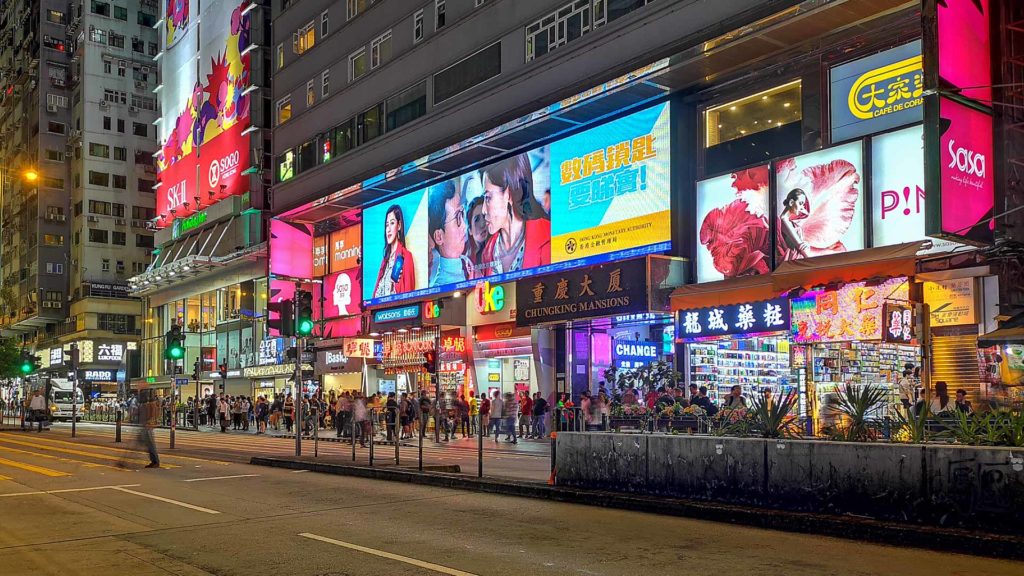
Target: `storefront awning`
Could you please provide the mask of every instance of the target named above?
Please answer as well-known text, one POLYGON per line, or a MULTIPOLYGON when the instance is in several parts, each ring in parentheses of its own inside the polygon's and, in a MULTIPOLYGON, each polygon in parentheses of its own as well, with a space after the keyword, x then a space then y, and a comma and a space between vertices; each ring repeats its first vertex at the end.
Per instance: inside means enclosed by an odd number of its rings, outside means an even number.
POLYGON ((902 244, 785 262, 779 266, 771 276, 772 282, 776 293, 782 293, 795 288, 854 282, 875 278, 885 278, 914 275, 916 270, 916 256, 922 248, 923 242, 911 242, 902 244))
POLYGON ((985 334, 978 338, 978 347, 983 348, 1008 344, 1024 344, 1024 327, 1015 327, 1013 328, 1001 328, 985 334))
POLYGON ((671 307, 673 311, 724 306, 772 299, 778 296, 770 275, 747 276, 706 283, 685 285, 678 288, 671 294, 671 307))

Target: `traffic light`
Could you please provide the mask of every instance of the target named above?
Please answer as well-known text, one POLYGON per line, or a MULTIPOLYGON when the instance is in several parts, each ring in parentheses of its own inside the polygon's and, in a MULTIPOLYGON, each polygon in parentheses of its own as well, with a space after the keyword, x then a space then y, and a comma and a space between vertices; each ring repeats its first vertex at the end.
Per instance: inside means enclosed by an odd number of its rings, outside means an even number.
POLYGON ((36 372, 41 366, 41 362, 39 357, 30 353, 27 351, 22 351, 19 366, 19 370, 22 376, 27 376, 36 372))
POLYGON ((425 371, 430 374, 434 374, 436 371, 436 362, 437 358, 435 350, 429 350, 422 353, 425 361, 422 365, 425 371))
POLYGON ((313 315, 313 295, 309 291, 301 290, 297 290, 295 296, 295 335, 300 336, 307 336, 311 334, 314 328, 313 315))
POLYGON ((194 380, 199 381, 200 377, 201 369, 201 360, 197 359, 194 364, 193 377, 194 380))
POLYGON ((171 360, 178 360, 183 359, 185 355, 184 338, 181 327, 174 323, 165 335, 165 358, 171 360))
POLYGON ((278 318, 268 318, 268 325, 271 330, 276 330, 279 336, 286 337, 295 335, 294 312, 294 303, 292 299, 280 300, 282 301, 267 303, 268 311, 277 313, 278 318))
POLYGON ((290 362, 294 362, 297 357, 297 347, 292 346, 285 349, 285 357, 286 361, 290 362))

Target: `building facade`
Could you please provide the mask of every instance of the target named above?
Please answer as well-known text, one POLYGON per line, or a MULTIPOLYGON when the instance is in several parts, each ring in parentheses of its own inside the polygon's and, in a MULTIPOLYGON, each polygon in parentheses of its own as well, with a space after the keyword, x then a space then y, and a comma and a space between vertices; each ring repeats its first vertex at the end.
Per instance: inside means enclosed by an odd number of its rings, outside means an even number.
MULTIPOLYGON (((274 156, 269 289, 307 279, 320 300, 322 336, 345 350, 354 334, 377 340, 371 376, 362 362, 362 387, 411 391, 423 387, 421 350, 447 356, 451 393, 530 391, 574 394, 615 384, 616 372, 665 361, 718 398, 738 383, 752 394, 799 394, 801 413, 814 422, 839 386, 877 382, 899 403, 895 383, 909 365, 922 398, 936 381, 955 382, 977 398, 1006 391, 997 354, 980 345, 998 320, 1001 288, 990 247, 1010 239, 1003 227, 1014 181, 997 151, 1013 145, 1013 131, 1002 131, 998 66, 966 66, 953 51, 971 28, 972 59, 993 63, 1015 17, 1009 2, 981 2, 963 10, 927 1, 921 9, 894 2, 729 2, 712 6, 682 2, 383 1, 375 2, 281 2, 274 12, 274 156), (496 294, 514 294, 515 310, 496 325, 472 311, 494 313, 496 294)), ((351 351, 362 356, 371 345, 353 342, 351 351)))
POLYGON ((157 60, 162 81, 156 90, 161 112, 157 126, 155 202, 155 256, 146 269, 130 278, 132 293, 146 299, 142 384, 167 390, 176 377, 190 379, 190 386, 181 388, 183 396, 203 396, 217 389, 236 394, 248 391, 248 382, 240 388, 242 369, 254 365, 263 332, 266 300, 266 224, 262 216, 269 174, 270 133, 266 121, 269 98, 269 3, 237 0, 219 0, 201 3, 167 3, 160 16, 157 60), (185 336, 186 358, 175 362, 164 359, 165 335, 172 325, 180 326, 185 336))
POLYGON ((6 33, 25 38, 22 44, 7 44, 10 57, 23 59, 7 75, 12 86, 3 109, 12 123, 24 122, 31 136, 4 140, 6 162, 11 183, 4 196, 5 217, 14 219, 5 230, 11 257, 4 257, 4 291, 11 305, 3 323, 6 330, 19 333, 39 355, 49 376, 64 377, 70 364, 69 346, 77 341, 82 351, 79 380, 88 393, 115 393, 128 375, 140 369, 136 351, 142 326, 142 301, 129 293, 127 278, 143 270, 151 257, 155 173, 152 167, 155 139, 156 100, 152 92, 159 83, 155 66, 158 2, 141 2, 13 2, 4 7, 6 33), (29 167, 40 174, 34 190, 25 188, 24 173, 29 167), (19 66, 31 77, 23 85, 13 75, 19 66))

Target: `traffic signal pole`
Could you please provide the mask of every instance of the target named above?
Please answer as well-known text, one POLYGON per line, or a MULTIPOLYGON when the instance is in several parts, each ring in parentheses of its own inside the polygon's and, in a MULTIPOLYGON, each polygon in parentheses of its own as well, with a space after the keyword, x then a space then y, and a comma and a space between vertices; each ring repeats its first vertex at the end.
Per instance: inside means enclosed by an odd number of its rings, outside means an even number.
MULTIPOLYGON (((296 394, 294 399, 295 421, 295 453, 296 457, 301 456, 302 430, 303 422, 302 363, 304 339, 301 335, 295 334, 296 343, 295 374, 294 378, 296 394)), ((296 281, 296 296, 301 290, 301 283, 296 281)), ((296 319, 300 316, 296 314, 296 319)))
POLYGON ((79 351, 77 342, 71 343, 71 364, 72 400, 72 418, 71 437, 75 439, 77 432, 77 401, 78 381, 79 351))

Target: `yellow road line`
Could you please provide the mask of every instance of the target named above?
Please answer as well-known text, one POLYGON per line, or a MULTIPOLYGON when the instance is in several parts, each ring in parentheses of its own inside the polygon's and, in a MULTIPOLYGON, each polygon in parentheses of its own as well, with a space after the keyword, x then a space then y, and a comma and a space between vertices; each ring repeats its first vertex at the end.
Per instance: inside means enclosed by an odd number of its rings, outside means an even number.
POLYGON ((51 477, 57 477, 70 476, 71 474, 47 468, 19 462, 2 458, 0 458, 0 465, 4 465, 29 471, 51 477))
MULTIPOLYGON (((140 454, 147 454, 143 451, 109 446, 104 446, 83 442, 70 442, 46 437, 48 438, 33 438, 34 441, 38 441, 44 443, 48 442, 57 444, 86 447, 117 452, 130 452, 140 454)), ((182 460, 187 460, 224 465, 228 465, 231 463, 221 461, 198 458, 162 453, 160 458, 172 458, 182 460)), ((4 433, 0 432, 0 441, 3 441, 3 436, 15 436, 8 433, 4 433)), ((89 434, 88 436, 100 438, 107 438, 104 436, 89 434)), ((80 433, 78 435, 85 435, 80 433)))
POLYGON ((221 512, 214 510, 194 505, 179 501, 129 489, 122 487, 112 487, 112 489, 123 492, 160 501, 172 504, 210 514, 218 514, 221 512))
POLYGON ((13 480, 13 478, 7 476, 1 475, 0 476, 0 481, 13 480))
POLYGON ((128 470, 109 465, 62 457, 19 449, 6 446, 0 445, 0 451, 12 452, 31 455, 37 457, 56 460, 60 461, 78 463, 90 468, 99 467, 107 468, 123 472, 128 470))
POLYGON ((452 576, 476 576, 475 574, 420 560, 383 551, 337 540, 310 533, 300 533, 298 536, 327 543, 376 556, 389 559, 452 576))
MULTIPOLYGON (((53 451, 107 460, 148 464, 150 460, 123 458, 116 456, 83 451, 31 443, 31 442, 15 440, 8 438, 0 438, 0 442, 27 446, 41 450, 53 451)), ((162 468, 178 468, 178 465, 161 465, 162 468)))

